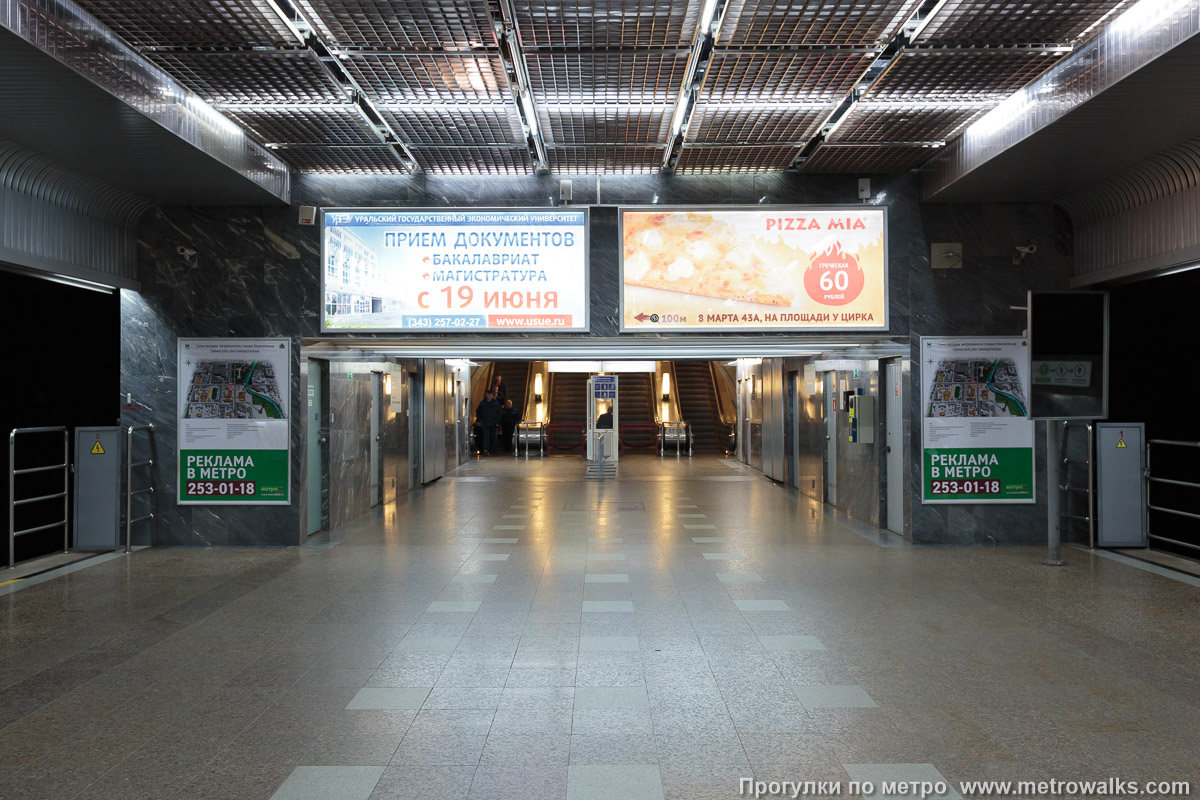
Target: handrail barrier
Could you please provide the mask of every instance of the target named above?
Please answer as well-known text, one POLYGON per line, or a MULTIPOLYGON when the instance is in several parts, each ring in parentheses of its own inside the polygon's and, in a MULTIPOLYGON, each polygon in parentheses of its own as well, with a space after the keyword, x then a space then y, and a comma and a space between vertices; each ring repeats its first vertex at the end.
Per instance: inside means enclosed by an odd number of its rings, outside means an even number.
POLYGON ((63 553, 69 553, 70 516, 69 511, 69 475, 70 465, 69 444, 70 434, 65 426, 13 428, 9 436, 9 569, 15 569, 15 537, 63 526, 63 553), (61 433, 63 442, 62 463, 20 469, 16 469, 16 443, 18 435, 56 433, 61 433), (15 525, 16 507, 51 500, 62 498, 62 520, 55 522, 17 531, 15 525), (62 491, 40 496, 17 499, 15 478, 19 475, 48 472, 62 470, 62 491))
MULTIPOLYGON (((1200 489, 1200 483, 1186 481, 1155 476, 1152 471, 1151 453, 1154 445, 1162 447, 1177 447, 1200 448, 1200 442, 1156 439, 1152 439, 1147 442, 1146 467, 1146 483, 1147 509, 1178 516, 1200 520, 1200 514, 1153 504, 1151 500, 1151 488, 1154 483, 1179 486, 1196 489, 1200 489)), ((1200 551, 1200 546, 1190 543, 1157 535, 1148 531, 1148 539, 1167 543, 1191 549, 1200 551)))
POLYGON ((153 485, 153 472, 149 472, 150 486, 137 489, 133 489, 133 469, 141 467, 152 467, 155 463, 152 457, 139 462, 133 462, 134 433, 138 431, 145 431, 149 434, 148 443, 153 449, 153 440, 154 424, 149 424, 140 426, 131 426, 126 429, 126 443, 125 454, 126 466, 125 527, 125 553, 130 554, 132 549, 131 540, 132 527, 135 523, 152 520, 156 517, 153 512, 134 518, 132 510, 133 497, 139 495, 146 495, 152 498, 155 493, 153 485))

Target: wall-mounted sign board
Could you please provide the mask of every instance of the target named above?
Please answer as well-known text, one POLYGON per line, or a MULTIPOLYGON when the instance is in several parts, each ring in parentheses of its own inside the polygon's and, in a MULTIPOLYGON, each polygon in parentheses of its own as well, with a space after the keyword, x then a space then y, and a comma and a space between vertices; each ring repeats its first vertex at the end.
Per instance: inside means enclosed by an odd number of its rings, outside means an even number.
POLYGON ((668 208, 620 208, 621 272, 621 331, 767 331, 887 330, 887 209, 873 206, 830 207, 668 208))
POLYGON ((586 209, 328 209, 322 211, 322 332, 461 332, 588 331, 588 215, 586 209))

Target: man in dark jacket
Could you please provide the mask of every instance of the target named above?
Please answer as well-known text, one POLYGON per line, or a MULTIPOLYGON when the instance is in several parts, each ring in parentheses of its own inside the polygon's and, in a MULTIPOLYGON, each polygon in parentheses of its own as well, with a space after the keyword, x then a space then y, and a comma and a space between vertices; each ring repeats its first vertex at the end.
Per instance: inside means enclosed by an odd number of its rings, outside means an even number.
POLYGON ((506 400, 503 405, 500 418, 503 450, 506 452, 512 451, 512 446, 513 434, 520 419, 520 415, 514 407, 512 400, 506 400))
POLYGON ((490 455, 493 449, 496 430, 496 426, 500 423, 500 407, 493 394, 489 391, 477 407, 476 414, 476 420, 481 429, 481 437, 480 448, 482 452, 490 455))

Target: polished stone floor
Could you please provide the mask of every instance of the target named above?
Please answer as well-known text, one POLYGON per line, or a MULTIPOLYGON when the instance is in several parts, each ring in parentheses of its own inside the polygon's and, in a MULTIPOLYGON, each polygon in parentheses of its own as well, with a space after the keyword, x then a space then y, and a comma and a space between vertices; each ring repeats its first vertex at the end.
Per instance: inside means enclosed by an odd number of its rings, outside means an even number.
POLYGON ((1082 552, 1068 551, 1069 567, 1045 568, 1036 548, 914 548, 866 529, 727 460, 640 457, 623 461, 617 481, 585 481, 578 458, 521 461, 499 457, 466 466, 373 519, 313 540, 303 548, 258 550, 144 550, 0 597, 0 798, 367 800, 371 798, 548 798, 624 800, 734 798, 742 778, 783 781, 916 780, 962 780, 1196 779, 1200 774, 1200 588, 1082 552))

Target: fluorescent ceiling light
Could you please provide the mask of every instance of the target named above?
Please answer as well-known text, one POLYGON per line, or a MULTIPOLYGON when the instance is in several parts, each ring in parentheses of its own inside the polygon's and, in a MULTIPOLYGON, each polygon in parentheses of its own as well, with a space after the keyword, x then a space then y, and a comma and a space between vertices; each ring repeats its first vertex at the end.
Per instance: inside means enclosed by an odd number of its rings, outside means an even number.
POLYGON ((705 35, 710 31, 715 13, 717 4, 717 0, 704 0, 700 16, 700 24, 699 28, 701 35, 705 35))

